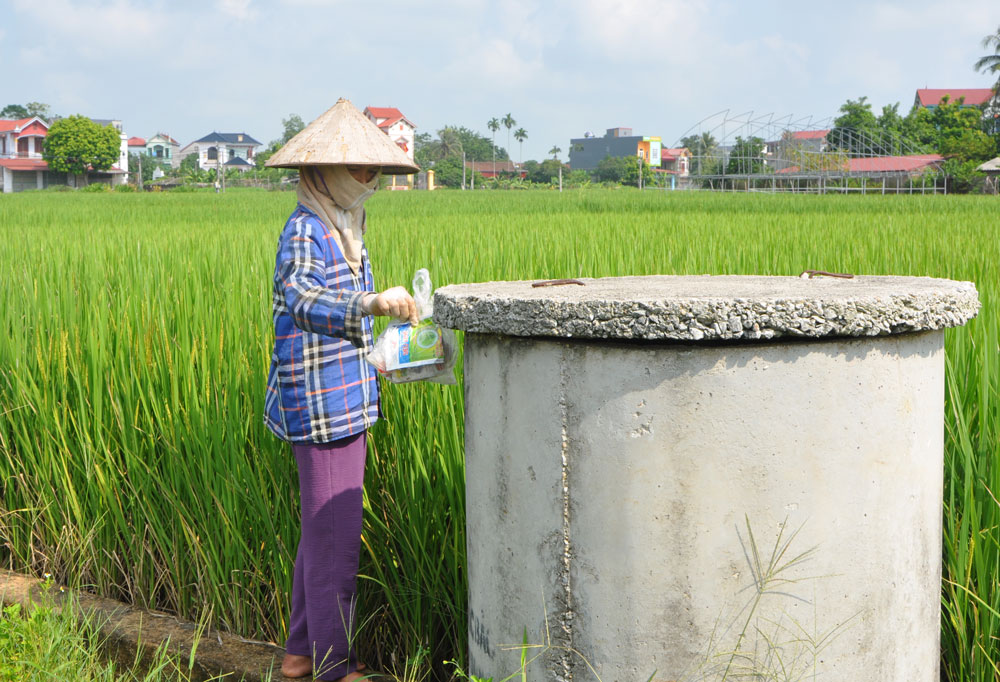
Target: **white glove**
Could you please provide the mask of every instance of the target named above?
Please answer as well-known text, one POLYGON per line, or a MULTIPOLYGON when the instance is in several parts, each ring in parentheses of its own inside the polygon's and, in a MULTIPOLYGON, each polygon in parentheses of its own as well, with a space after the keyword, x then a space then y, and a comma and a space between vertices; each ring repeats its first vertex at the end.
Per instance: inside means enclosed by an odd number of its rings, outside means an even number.
POLYGON ((403 321, 408 321, 414 325, 419 322, 416 304, 413 298, 404 287, 398 286, 376 294, 369 294, 363 299, 362 308, 368 314, 383 316, 391 316, 403 321))

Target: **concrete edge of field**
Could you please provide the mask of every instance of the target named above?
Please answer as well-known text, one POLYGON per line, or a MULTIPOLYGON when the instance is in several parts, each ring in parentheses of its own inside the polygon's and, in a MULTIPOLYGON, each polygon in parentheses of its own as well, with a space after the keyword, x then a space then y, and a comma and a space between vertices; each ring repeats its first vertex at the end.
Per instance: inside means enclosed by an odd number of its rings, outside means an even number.
MULTIPOLYGON (((178 657, 185 669, 193 647, 197 641, 194 664, 189 672, 190 680, 200 682, 225 676, 225 680, 252 682, 268 679, 268 672, 275 681, 287 679, 280 673, 280 665, 284 650, 269 643, 252 642, 231 634, 215 630, 202 632, 197 638, 197 625, 166 614, 161 614, 130 606, 117 601, 74 590, 72 594, 78 603, 77 618, 89 617, 100 624, 108 655, 121 664, 130 665, 138 657, 149 662, 158 647, 169 639, 168 649, 171 655, 178 657)), ((58 609, 70 591, 63 592, 54 586, 46 591, 43 580, 0 569, 0 605, 19 604, 26 610, 50 600, 58 609)))

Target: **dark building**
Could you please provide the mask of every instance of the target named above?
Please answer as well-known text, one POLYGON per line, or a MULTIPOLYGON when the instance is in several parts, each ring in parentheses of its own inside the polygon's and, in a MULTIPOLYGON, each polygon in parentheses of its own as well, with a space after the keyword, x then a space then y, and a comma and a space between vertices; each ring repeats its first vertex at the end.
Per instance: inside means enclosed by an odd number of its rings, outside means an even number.
POLYGON ((607 130, 603 137, 586 136, 582 138, 571 139, 569 165, 574 170, 595 170, 599 162, 606 158, 642 157, 644 163, 654 167, 659 167, 661 162, 661 141, 659 137, 633 136, 631 128, 612 128, 607 130))

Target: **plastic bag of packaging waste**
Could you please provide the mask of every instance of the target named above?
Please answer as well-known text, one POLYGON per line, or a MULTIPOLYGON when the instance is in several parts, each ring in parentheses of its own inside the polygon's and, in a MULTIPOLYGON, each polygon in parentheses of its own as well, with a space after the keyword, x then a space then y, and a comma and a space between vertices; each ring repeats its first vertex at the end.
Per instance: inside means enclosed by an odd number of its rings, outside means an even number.
POLYGON ((412 284, 419 321, 416 325, 396 320, 390 323, 375 342, 373 351, 367 355, 367 361, 393 383, 403 383, 423 381, 452 385, 456 384, 454 369, 457 353, 457 345, 454 332, 433 322, 432 288, 429 272, 422 268, 415 273, 412 284))

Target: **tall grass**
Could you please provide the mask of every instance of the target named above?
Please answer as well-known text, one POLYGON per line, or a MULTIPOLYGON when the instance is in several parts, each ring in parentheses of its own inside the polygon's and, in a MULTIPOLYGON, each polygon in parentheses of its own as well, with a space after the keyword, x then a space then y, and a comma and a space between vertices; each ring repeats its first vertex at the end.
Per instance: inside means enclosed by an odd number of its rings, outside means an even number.
MULTIPOLYGON (((293 204, 293 194, 245 191, 223 194, 135 195, 25 194, 0 196, 0 559, 8 567, 56 576, 109 595, 194 618, 211 609, 222 626, 253 638, 283 641, 297 530, 296 476, 290 451, 262 426, 264 383, 271 347, 269 290, 277 234, 293 204)), ((954 681, 1000 679, 993 661, 1000 658, 1000 570, 998 436, 998 364, 996 199, 984 197, 833 197, 616 192, 603 190, 562 193, 383 193, 370 200, 369 244, 379 285, 407 284, 417 267, 428 267, 437 285, 463 281, 682 273, 797 274, 805 269, 946 277, 976 281, 985 305, 979 319, 946 335, 948 359, 943 639, 945 676, 954 681)), ((399 670, 418 658, 436 677, 445 677, 440 661, 464 658, 465 626, 463 413, 461 387, 387 386, 383 405, 387 418, 373 430, 366 481, 361 644, 370 665, 399 670)))

